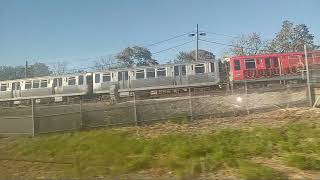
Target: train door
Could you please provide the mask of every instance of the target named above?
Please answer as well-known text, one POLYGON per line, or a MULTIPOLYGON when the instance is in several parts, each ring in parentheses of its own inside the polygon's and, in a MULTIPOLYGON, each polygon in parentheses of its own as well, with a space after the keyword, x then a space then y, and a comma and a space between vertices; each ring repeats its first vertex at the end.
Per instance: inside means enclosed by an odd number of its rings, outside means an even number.
POLYGON ((231 70, 232 68, 232 74, 231 72, 232 77, 231 79, 235 81, 239 80, 243 80, 244 79, 243 75, 243 71, 241 67, 241 64, 239 59, 236 59, 230 62, 231 69, 230 67, 231 70))
POLYGON ((63 92, 62 85, 62 78, 55 78, 54 77, 52 86, 53 90, 53 95, 55 94, 59 94, 63 92))
POLYGON ((129 88, 129 76, 128 71, 119 71, 118 74, 118 78, 119 88, 121 89, 125 89, 129 88))
POLYGON ((88 92, 88 94, 92 94, 93 92, 93 78, 92 74, 86 76, 86 81, 88 92))
POLYGON ((178 65, 174 66, 174 84, 177 85, 182 85, 183 83, 183 77, 186 76, 186 66, 184 65, 178 65))
POLYGON ((13 82, 12 85, 12 97, 15 98, 21 97, 21 89, 20 82, 13 82))

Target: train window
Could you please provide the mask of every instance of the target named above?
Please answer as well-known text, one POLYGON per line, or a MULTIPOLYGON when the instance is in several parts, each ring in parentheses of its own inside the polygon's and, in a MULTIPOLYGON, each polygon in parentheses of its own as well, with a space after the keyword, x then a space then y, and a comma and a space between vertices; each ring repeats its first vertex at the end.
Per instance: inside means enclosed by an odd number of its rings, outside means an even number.
POLYGON ((147 78, 151 78, 155 77, 155 69, 153 68, 148 68, 147 70, 146 68, 147 74, 147 78))
POLYGON ((157 71, 157 77, 166 76, 166 68, 158 68, 157 71))
POLYGON ((122 79, 122 72, 118 72, 118 81, 122 81, 123 77, 122 79))
POLYGON ((79 85, 83 85, 84 78, 83 75, 80 75, 78 78, 78 83, 79 85))
POLYGON ((271 67, 270 58, 266 58, 265 61, 265 66, 266 68, 270 68, 271 67))
POLYGON ((31 89, 32 88, 32 84, 31 81, 26 81, 25 84, 25 89, 31 89))
POLYGON ((40 86, 40 81, 38 80, 34 80, 32 84, 32 87, 35 88, 39 88, 40 86))
POLYGON ((174 75, 177 76, 182 75, 186 75, 186 66, 184 65, 180 65, 182 66, 174 66, 174 75), (181 69, 181 74, 180 71, 180 67, 181 69))
POLYGON ((174 74, 175 76, 179 76, 180 74, 179 66, 174 66, 174 74))
POLYGON ((41 88, 46 88, 48 85, 48 81, 46 80, 41 80, 41 88))
POLYGON ((68 85, 76 85, 76 78, 74 77, 69 77, 68 80, 68 85))
POLYGON ((205 68, 204 64, 199 64, 195 65, 195 73, 197 74, 201 73, 205 73, 205 68))
POLYGON ((7 84, 1 84, 1 89, 0 90, 3 91, 7 91, 7 84))
POLYGON ((210 63, 211 72, 215 72, 215 67, 214 63, 210 63))
POLYGON ((181 66, 182 75, 186 75, 186 66, 184 65, 181 66))
POLYGON ((58 86, 61 87, 62 85, 62 78, 59 78, 58 81, 58 86))
POLYGON ((14 82, 16 83, 12 83, 12 90, 20 90, 20 82, 14 82))
POLYGON ((100 83, 100 74, 95 74, 95 83, 100 83))
POLYGON ((53 79, 53 82, 52 87, 57 87, 57 79, 55 79, 57 78, 53 79))
POLYGON ((245 60, 245 63, 246 69, 255 69, 256 67, 256 63, 254 59, 249 59, 245 60))
POLYGON ((275 67, 279 67, 279 63, 278 58, 274 57, 276 58, 273 58, 273 66, 275 67))
POLYGON ((122 72, 118 72, 118 81, 122 81, 123 79, 123 74, 124 76, 124 80, 128 80, 129 78, 128 74, 129 76, 128 71, 120 71, 122 72))
POLYGON ((107 74, 103 74, 102 82, 103 80, 103 82, 107 82, 111 81, 111 77, 110 73, 105 73, 107 74))
POLYGON ((240 70, 241 68, 240 64, 240 60, 234 60, 234 70, 240 70))
POLYGON ((144 70, 136 70, 136 79, 144 79, 144 70))
POLYGON ((55 78, 53 81, 53 85, 51 86, 56 87, 61 87, 62 85, 62 78, 55 78))
POLYGON ((129 76, 128 71, 124 71, 123 74, 124 72, 124 79, 127 80, 129 79, 129 76))

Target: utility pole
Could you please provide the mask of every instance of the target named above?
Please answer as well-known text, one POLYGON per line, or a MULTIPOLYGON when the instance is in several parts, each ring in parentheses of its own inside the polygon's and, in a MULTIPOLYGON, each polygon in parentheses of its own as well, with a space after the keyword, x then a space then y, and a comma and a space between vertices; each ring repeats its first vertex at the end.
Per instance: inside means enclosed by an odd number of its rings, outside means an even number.
POLYGON ((26 59, 25 66, 25 78, 29 77, 28 76, 28 61, 26 59))
POLYGON ((198 58, 199 54, 198 56, 199 50, 199 40, 202 40, 198 38, 200 37, 198 36, 204 36, 207 34, 203 32, 200 32, 199 34, 199 28, 197 23, 196 29, 196 33, 192 33, 188 35, 191 37, 194 37, 195 35, 196 39, 196 56, 195 58, 197 62, 198 60, 198 58))
POLYGON ((307 48, 305 44, 304 46, 305 62, 307 77, 307 82, 308 90, 309 100, 310 106, 312 106, 312 102, 311 87, 310 82, 309 71, 309 67, 307 57, 307 48))
POLYGON ((198 61, 198 57, 199 43, 199 30, 198 25, 197 23, 196 30, 196 61, 198 61))

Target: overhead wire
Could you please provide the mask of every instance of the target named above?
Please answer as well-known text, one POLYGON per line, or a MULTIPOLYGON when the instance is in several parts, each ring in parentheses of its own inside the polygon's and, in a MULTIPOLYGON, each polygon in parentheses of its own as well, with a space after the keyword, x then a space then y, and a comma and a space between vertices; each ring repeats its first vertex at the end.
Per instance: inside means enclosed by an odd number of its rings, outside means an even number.
POLYGON ((188 41, 186 42, 172 47, 164 49, 163 50, 152 53, 153 54, 158 54, 166 51, 171 50, 184 45, 190 43, 194 41, 195 40, 190 40, 192 41, 188 41))
POLYGON ((211 32, 207 31, 202 31, 208 34, 216 35, 221 36, 233 38, 238 38, 241 36, 237 35, 238 36, 224 34, 211 32))
POLYGON ((201 39, 199 39, 199 41, 203 41, 204 42, 216 44, 221 45, 232 47, 239 48, 248 49, 255 50, 255 49, 247 47, 237 46, 229 44, 222 43, 218 42, 212 41, 201 39))
POLYGON ((149 47, 157 45, 168 41, 182 37, 187 35, 193 32, 193 31, 189 32, 183 34, 177 35, 167 39, 163 40, 153 43, 149 44, 145 46, 142 46, 146 48, 147 47, 149 47))
MULTIPOLYGON (((185 36, 195 31, 192 31, 178 35, 156 42, 143 46, 141 46, 145 48, 154 46, 185 36)), ((70 58, 73 59, 78 62, 80 61, 95 62, 96 62, 104 58, 105 58, 116 55, 116 53, 112 53, 114 54, 103 55, 94 57, 83 58, 79 59, 75 58, 70 58)), ((157 54, 165 52, 190 43, 196 40, 191 40, 175 46, 168 48, 155 52, 151 53, 153 54, 157 54)), ((247 47, 241 47, 235 46, 228 44, 220 43, 218 42, 201 39, 198 40, 206 42, 209 43, 211 43, 228 46, 241 48, 245 48, 247 47)), ((207 31, 201 31, 210 34, 228 37, 236 38, 238 36, 233 36, 229 35, 216 33, 207 31)), ((62 59, 59 61, 60 60, 53 62, 44 62, 46 63, 54 65, 55 64, 58 62, 66 62, 67 64, 71 63, 66 60, 64 60, 68 58, 55 58, 58 59, 62 59)), ((117 62, 112 62, 108 63, 104 63, 104 65, 110 66, 120 64, 117 62)), ((94 66, 91 67, 84 65, 81 66, 86 66, 86 68, 81 67, 81 68, 78 69, 94 69, 94 66)), ((33 60, 31 61, 37 62, 37 60, 33 60)), ((39 59, 42 60, 43 62, 43 59, 39 59)), ((250 49, 250 48, 246 48, 248 49, 250 49)))

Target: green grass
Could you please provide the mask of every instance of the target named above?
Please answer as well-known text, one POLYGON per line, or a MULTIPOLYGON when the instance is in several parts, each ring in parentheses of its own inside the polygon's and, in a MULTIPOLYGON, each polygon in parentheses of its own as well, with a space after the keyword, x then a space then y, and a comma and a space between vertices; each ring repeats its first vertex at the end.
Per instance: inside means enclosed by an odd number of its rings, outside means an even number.
POLYGON ((288 165, 299 168, 299 169, 308 170, 320 170, 320 160, 310 156, 305 155, 291 154, 287 157, 285 158, 287 162, 288 165))
POLYGON ((17 141, 14 147, 10 147, 14 156, 32 159, 63 161, 71 161, 74 165, 64 170, 69 177, 91 177, 97 175, 102 175, 111 177, 153 168, 161 168, 171 170, 175 176, 186 178, 191 178, 196 177, 202 173, 214 172, 221 169, 228 168, 233 168, 239 170, 239 176, 245 179, 286 179, 285 175, 269 167, 250 162, 251 157, 264 157, 268 158, 276 155, 284 157, 285 161, 288 165, 304 169, 319 170, 320 162, 309 157, 293 155, 287 156, 295 153, 320 155, 320 128, 314 125, 292 123, 280 128, 274 128, 258 127, 251 130, 223 129, 217 131, 210 134, 198 135, 194 136, 174 133, 153 138, 145 138, 137 137, 132 133, 124 131, 108 130, 98 130, 86 132, 82 132, 68 133, 60 135, 45 135, 32 138, 24 138, 17 141))
POLYGON ((256 179, 263 180, 284 180, 289 178, 283 173, 277 171, 269 167, 254 163, 246 161, 242 161, 240 162, 239 163, 239 173, 242 178, 249 180, 258 180, 256 179))

